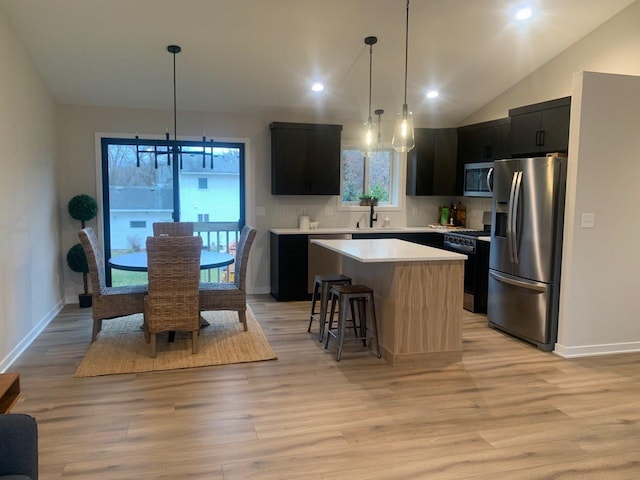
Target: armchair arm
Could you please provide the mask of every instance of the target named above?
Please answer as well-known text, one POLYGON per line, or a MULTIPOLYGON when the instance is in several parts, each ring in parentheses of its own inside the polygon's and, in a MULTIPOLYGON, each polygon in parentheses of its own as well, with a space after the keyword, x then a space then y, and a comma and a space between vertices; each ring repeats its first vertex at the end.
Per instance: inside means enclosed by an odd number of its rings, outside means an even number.
POLYGON ((0 477, 3 475, 25 475, 34 480, 38 480, 38 437, 36 420, 31 416, 24 414, 0 414, 0 477))

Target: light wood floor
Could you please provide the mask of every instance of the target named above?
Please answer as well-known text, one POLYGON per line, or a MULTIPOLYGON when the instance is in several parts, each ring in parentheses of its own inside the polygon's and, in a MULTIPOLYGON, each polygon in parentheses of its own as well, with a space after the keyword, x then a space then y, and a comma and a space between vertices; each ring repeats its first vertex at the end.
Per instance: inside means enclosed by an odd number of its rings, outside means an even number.
POLYGON ((275 361, 163 372, 76 379, 71 377, 89 344, 91 332, 90 312, 69 305, 10 369, 20 371, 23 395, 12 411, 29 413, 39 420, 40 479, 191 479, 224 480, 445 479, 499 480, 550 479, 640 479, 640 353, 564 361, 486 327, 486 317, 465 312, 462 361, 432 361, 419 364, 390 366, 354 342, 347 347, 340 363, 319 345, 316 335, 307 333, 308 302, 276 303, 268 296, 253 297, 249 302, 279 358, 275 361))

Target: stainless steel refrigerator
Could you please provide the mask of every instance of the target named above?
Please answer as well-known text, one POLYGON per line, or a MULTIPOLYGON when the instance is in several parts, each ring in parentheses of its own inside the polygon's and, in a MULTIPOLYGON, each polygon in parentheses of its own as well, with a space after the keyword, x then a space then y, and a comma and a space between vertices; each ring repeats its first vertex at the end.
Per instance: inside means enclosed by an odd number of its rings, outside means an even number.
POLYGON ((491 236, 487 314, 489 325, 533 344, 544 350, 553 350, 557 337, 559 290, 566 177, 566 158, 549 156, 536 158, 507 159, 494 161, 491 236))

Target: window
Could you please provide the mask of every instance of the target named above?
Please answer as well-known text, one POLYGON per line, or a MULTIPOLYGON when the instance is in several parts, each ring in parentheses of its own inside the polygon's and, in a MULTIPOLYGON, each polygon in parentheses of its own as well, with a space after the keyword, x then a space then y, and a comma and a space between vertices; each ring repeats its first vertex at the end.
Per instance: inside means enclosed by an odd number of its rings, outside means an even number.
MULTIPOLYGON (((103 137, 101 141, 102 209, 104 233, 104 256, 108 258, 144 248, 146 237, 153 235, 152 226, 154 222, 182 221, 187 222, 229 222, 243 228, 245 215, 244 166, 245 144, 233 142, 173 141, 163 139, 115 138, 103 137)), ((146 278, 134 278, 120 271, 107 268, 105 273, 107 286, 117 286, 146 282, 146 278)))
POLYGON ((391 148, 383 148, 371 154, 369 158, 365 158, 360 150, 356 148, 344 147, 342 156, 341 202, 343 206, 358 206, 361 195, 372 195, 377 198, 380 206, 397 207, 399 195, 398 174, 398 163, 397 156, 391 148))

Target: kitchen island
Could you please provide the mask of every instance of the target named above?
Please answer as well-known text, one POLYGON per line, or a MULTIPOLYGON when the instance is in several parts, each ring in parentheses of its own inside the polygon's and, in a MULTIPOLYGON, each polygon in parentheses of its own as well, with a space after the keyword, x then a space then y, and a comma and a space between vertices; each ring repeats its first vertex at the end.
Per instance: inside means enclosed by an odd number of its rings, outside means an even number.
POLYGON ((312 243, 327 249, 342 257, 342 273, 349 275, 354 283, 367 285, 373 289, 377 312, 379 341, 383 357, 392 363, 402 360, 411 360, 435 354, 462 352, 462 320, 464 263, 466 255, 417 244, 397 239, 335 240, 312 239, 312 243))

